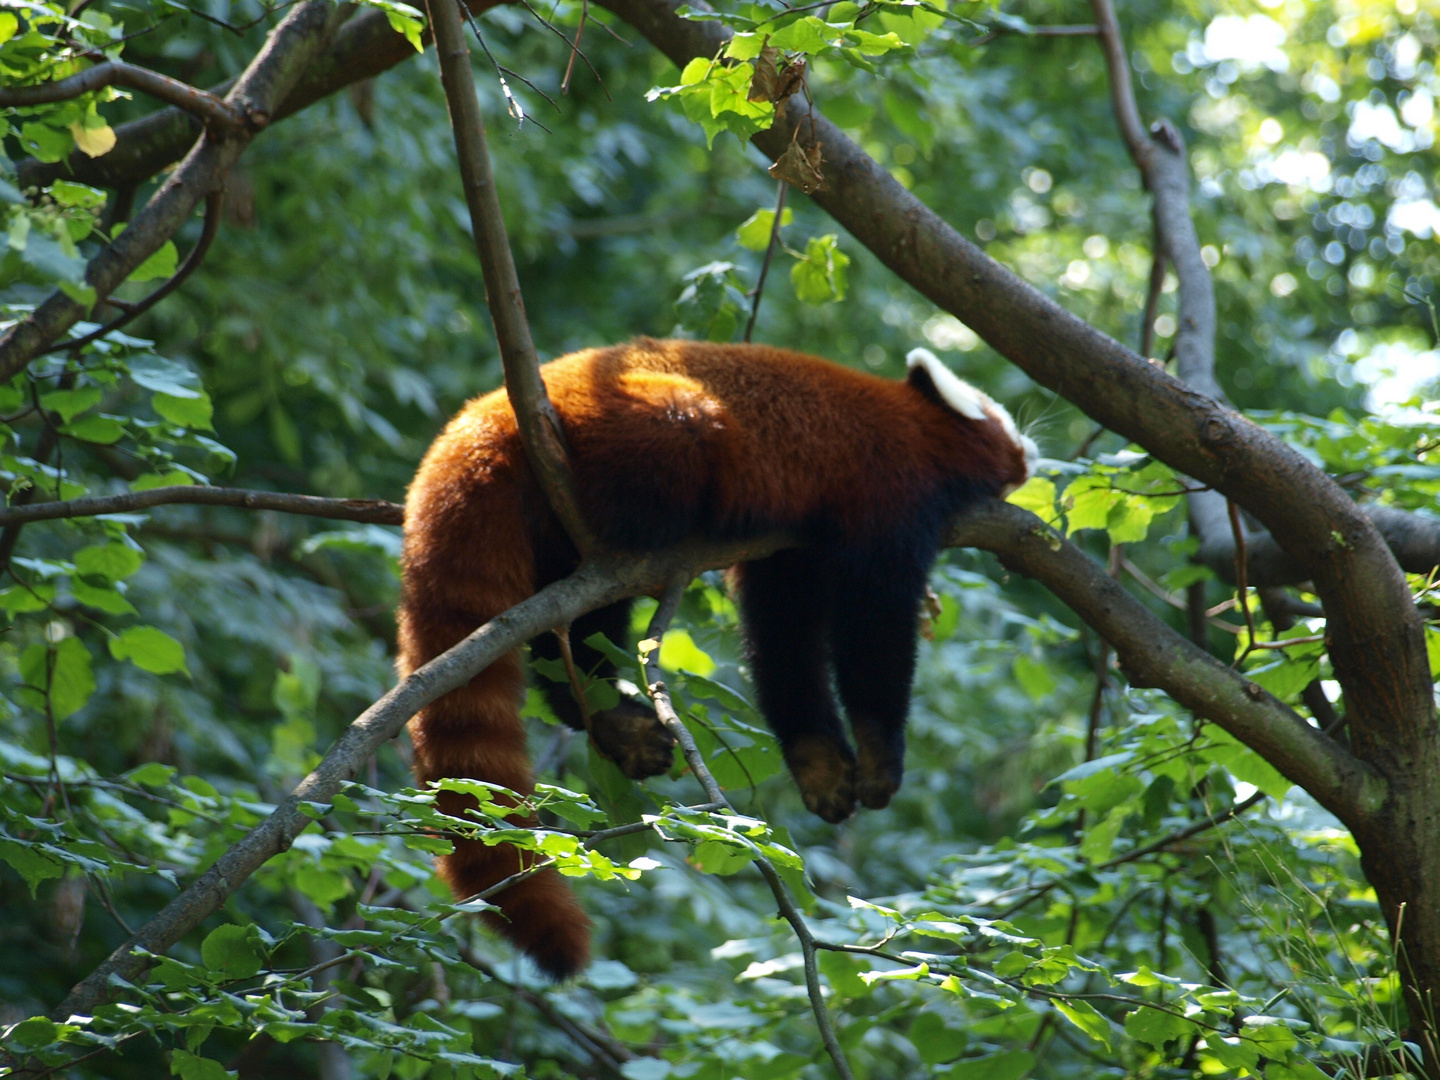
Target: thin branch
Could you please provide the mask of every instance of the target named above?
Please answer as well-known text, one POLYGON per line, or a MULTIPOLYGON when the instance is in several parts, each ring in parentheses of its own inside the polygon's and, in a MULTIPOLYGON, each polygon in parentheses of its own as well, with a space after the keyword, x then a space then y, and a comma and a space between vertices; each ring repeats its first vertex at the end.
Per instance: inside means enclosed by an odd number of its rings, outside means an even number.
POLYGON ((578 54, 595 77, 607 99, 612 100, 603 80, 598 71, 579 47, 580 36, 578 32, 573 42, 569 39, 547 19, 536 10, 528 0, 520 0, 521 4, 544 26, 557 36, 572 49, 572 64, 574 55, 578 54))
POLYGON ((619 1075, 622 1065, 638 1056, 620 1040, 609 1034, 574 1020, 559 1009, 544 995, 503 977, 494 965, 480 956, 467 944, 461 944, 457 951, 463 961, 506 989, 541 1013, 549 1022, 569 1036, 583 1051, 599 1064, 619 1075))
POLYGON ((169 279, 139 302, 130 303, 109 299, 109 303, 122 309, 122 315, 109 323, 77 339, 69 339, 52 346, 49 351, 78 348, 100 339, 132 321, 177 289, 203 262, 219 228, 224 193, 222 188, 206 194, 202 233, 182 264, 169 279))
POLYGON ((269 510, 322 518, 392 525, 403 524, 403 506, 382 500, 340 499, 254 490, 191 485, 163 487, 112 496, 91 496, 70 500, 0 508, 0 526, 8 527, 32 522, 132 512, 156 506, 177 504, 227 506, 253 510, 269 510))
POLYGON ((580 510, 568 464, 568 449, 561 420, 548 398, 531 335, 491 167, 483 121, 478 104, 458 0, 430 0, 427 4, 476 247, 481 261, 487 299, 506 377, 506 385, 528 462, 548 502, 578 550, 584 555, 597 546, 580 510))
POLYGON ((244 122, 243 114, 223 98, 152 70, 117 60, 98 64, 74 75, 52 82, 32 86, 0 88, 0 107, 23 107, 68 100, 111 85, 134 89, 194 114, 218 130, 227 131, 240 127, 244 122))
POLYGON ((579 48, 585 27, 589 17, 589 0, 582 0, 581 16, 577 28, 576 33, 561 84, 560 91, 562 95, 568 94, 569 85, 573 72, 575 60, 579 54, 579 48))
POLYGON ((1267 796, 1264 792, 1256 791, 1252 795, 1224 810, 1149 844, 1113 858, 1095 868, 1099 870, 1108 869, 1138 860, 1156 852, 1175 845, 1211 829, 1241 814, 1265 800, 1267 796))
POLYGON ((756 322, 765 284, 779 236, 785 206, 788 184, 783 180, 778 180, 776 202, 768 243, 753 295, 751 311, 742 340, 747 343, 751 341, 752 333, 756 322))
MULTIPOLYGON (((324 0, 304 0, 273 30, 225 100, 245 121, 220 139, 205 134, 182 163, 159 188, 126 230, 88 263, 85 279, 99 301, 105 299, 146 259, 176 234, 200 200, 223 185, 224 178, 256 133, 268 124, 272 114, 346 15, 349 7, 324 0)), ((89 306, 59 290, 0 335, 0 382, 11 378, 84 315, 89 306)))
MULTIPOLYGON (((680 572, 667 585, 649 625, 646 636, 656 645, 644 655, 647 689, 660 720, 676 739, 690 768, 711 800, 730 808, 729 802, 708 768, 692 736, 676 713, 658 668, 659 642, 678 608, 690 576, 680 572)), ((841 1080, 853 1080, 853 1074, 836 1034, 825 1002, 818 969, 817 941, 779 873, 767 858, 758 855, 754 862, 774 895, 781 915, 790 925, 801 945, 807 991, 822 1042, 841 1080)))
POLYGON ((1249 605, 1246 558, 1246 546, 1245 531, 1238 506, 1232 501, 1227 500, 1227 511, 1235 545, 1235 570, 1239 604, 1248 634, 1247 646, 1231 665, 1238 668, 1248 654, 1255 649, 1257 641, 1253 616, 1249 605))
MULTIPOLYGON (((986 32, 970 42, 971 47, 983 46, 1003 36, 1010 35, 1029 37, 1061 37, 1094 36, 1100 31, 1094 24, 1066 24, 1040 25, 1028 24, 1022 28, 1001 23, 993 23, 988 26, 986 32)), ((819 4, 814 6, 821 7, 826 5, 819 4)))

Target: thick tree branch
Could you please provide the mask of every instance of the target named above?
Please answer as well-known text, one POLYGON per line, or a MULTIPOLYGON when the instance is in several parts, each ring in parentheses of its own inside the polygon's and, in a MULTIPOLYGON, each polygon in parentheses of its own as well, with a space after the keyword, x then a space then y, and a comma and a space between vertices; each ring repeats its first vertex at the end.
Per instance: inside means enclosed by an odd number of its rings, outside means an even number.
MULTIPOLYGON (((1293 449, 1210 396, 1185 385, 1061 307, 958 234, 832 124, 797 98, 773 127, 752 140, 769 156, 777 159, 793 142, 822 153, 827 189, 810 196, 917 291, 956 316, 1039 383, 1072 402, 1104 426, 1145 447, 1163 461, 1233 499, 1284 540, 1324 601, 1334 640, 1331 656, 1346 687, 1353 720, 1362 713, 1370 731, 1397 745, 1417 724, 1428 727, 1433 706, 1422 626, 1410 602, 1403 575, 1370 521, 1342 490, 1293 449)), ((603 5, 633 25, 677 64, 718 53, 728 33, 715 22, 683 20, 675 12, 680 0, 603 0, 603 5)), ((1366 753, 1372 761, 1395 755, 1366 753)))
POLYGON ((234 129, 244 123, 244 115, 221 97, 146 68, 116 60, 102 63, 58 81, 32 86, 0 88, 0 107, 17 107, 64 101, 107 86, 121 86, 137 90, 191 113, 220 130, 234 129))
MULTIPOLYGON (((200 201, 223 184, 226 173, 298 81, 302 72, 342 19, 346 7, 325 0, 304 0, 275 28, 225 100, 246 121, 240 127, 223 135, 207 132, 119 237, 89 262, 85 281, 95 289, 98 300, 106 298, 150 255, 175 234, 200 201)), ((86 313, 87 306, 58 291, 0 336, 0 381, 8 380, 86 313)))
POLYGON ((257 510, 269 510, 323 518, 392 525, 403 525, 403 505, 382 500, 325 498, 312 496, 254 490, 187 485, 165 487, 110 496, 92 496, 70 500, 0 508, 0 527, 40 521, 132 512, 156 506, 180 504, 226 506, 257 510))
POLYGON ((1132 685, 1158 688, 1201 717, 1212 721, 1248 745, 1353 829, 1367 825, 1385 800, 1388 786, 1380 774, 1324 735, 1283 703, 1164 624, 1106 573, 1106 569, 1029 513, 1010 504, 992 500, 955 522, 946 543, 981 548, 996 553, 1006 567, 1042 582, 1112 646, 1132 685))
POLYGON ((506 387, 530 468, 575 547, 583 554, 594 549, 595 541, 580 511, 570 472, 563 425, 548 397, 531 335, 494 179, 461 18, 460 0, 429 0, 427 4, 475 242, 482 267, 487 300, 504 369, 506 387))

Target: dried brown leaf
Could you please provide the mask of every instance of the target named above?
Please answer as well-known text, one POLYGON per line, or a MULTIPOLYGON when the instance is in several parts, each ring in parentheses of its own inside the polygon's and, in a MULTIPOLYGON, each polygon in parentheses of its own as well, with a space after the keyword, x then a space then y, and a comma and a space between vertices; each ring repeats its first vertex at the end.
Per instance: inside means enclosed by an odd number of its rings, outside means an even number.
POLYGON ((823 157, 820 142, 808 148, 794 140, 769 169, 769 174, 776 179, 785 181, 808 195, 818 190, 826 190, 826 183, 822 171, 823 157))

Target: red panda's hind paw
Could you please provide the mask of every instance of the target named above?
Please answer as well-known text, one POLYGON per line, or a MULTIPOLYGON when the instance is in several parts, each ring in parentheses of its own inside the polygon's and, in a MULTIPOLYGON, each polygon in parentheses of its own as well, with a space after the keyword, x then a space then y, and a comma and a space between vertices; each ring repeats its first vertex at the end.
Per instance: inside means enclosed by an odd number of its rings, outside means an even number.
POLYGON ((856 795, 861 804, 870 809, 884 809, 900 787, 903 776, 903 765, 899 756, 882 751, 878 752, 861 739, 856 771, 856 795))
POLYGON ((623 701, 617 707, 594 714, 591 719, 591 734, 597 749, 613 761, 628 778, 639 780, 669 772, 673 764, 676 741, 651 709, 631 701, 623 701))
POLYGON ((839 823, 849 817, 855 810, 855 758, 850 748, 844 741, 828 736, 804 736, 785 748, 786 760, 808 810, 832 824, 839 823))

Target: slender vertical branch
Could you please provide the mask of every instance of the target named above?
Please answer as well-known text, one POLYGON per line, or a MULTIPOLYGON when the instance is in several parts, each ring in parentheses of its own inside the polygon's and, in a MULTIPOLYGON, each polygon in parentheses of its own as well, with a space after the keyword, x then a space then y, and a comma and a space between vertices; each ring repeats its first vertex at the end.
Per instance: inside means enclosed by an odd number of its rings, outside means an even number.
POLYGON ((743 336, 743 341, 750 343, 766 281, 777 243, 785 206, 788 184, 783 180, 778 181, 776 204, 768 243, 753 295, 751 312, 743 336))
MULTIPOLYGON (((675 576, 665 590, 649 625, 647 636, 657 644, 644 657, 647 689, 661 721, 676 739, 689 766, 711 801, 734 811, 706 764, 693 738, 676 713, 658 667, 658 643, 676 612, 690 577, 682 573, 675 576)), ((754 861, 776 899, 780 915, 788 922, 801 945, 807 991, 822 1042, 841 1080, 853 1080, 854 1075, 838 1039, 824 999, 818 968, 816 939, 779 873, 768 859, 761 856, 754 861)))
POLYGON ((430 0, 427 4, 476 248, 482 267, 487 300, 505 373, 506 386, 529 463, 549 503, 581 554, 595 550, 595 541, 575 498, 562 422, 548 398, 531 334, 496 187, 465 39, 459 0, 430 0))

